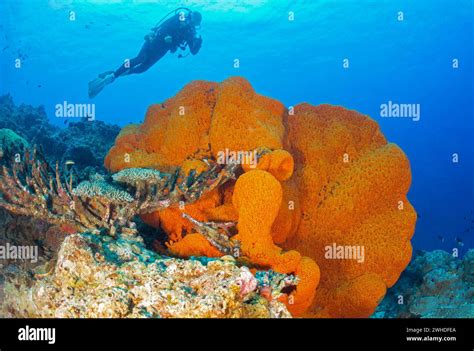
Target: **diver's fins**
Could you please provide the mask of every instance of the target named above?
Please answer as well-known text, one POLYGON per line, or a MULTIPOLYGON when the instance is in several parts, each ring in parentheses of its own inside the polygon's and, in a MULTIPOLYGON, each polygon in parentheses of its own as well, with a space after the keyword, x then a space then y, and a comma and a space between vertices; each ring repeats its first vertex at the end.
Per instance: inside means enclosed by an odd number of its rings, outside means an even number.
POLYGON ((102 89, 107 85, 111 83, 115 80, 115 76, 112 70, 110 74, 110 72, 106 72, 102 74, 97 78, 89 82, 89 98, 92 98, 99 94, 102 89))
POLYGON ((109 75, 115 72, 113 71, 107 71, 98 75, 99 78, 104 78, 109 75))

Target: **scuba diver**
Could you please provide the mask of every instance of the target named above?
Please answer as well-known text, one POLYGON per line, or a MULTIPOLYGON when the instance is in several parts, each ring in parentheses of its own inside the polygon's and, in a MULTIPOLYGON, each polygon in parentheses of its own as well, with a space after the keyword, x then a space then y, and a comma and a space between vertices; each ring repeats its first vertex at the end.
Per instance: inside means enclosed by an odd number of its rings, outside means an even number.
MULTIPOLYGON (((191 54, 196 55, 200 50, 202 43, 202 38, 196 31, 200 25, 202 17, 200 13, 196 11, 192 11, 186 8, 177 8, 162 18, 149 34, 145 36, 145 42, 140 51, 136 57, 125 61, 116 71, 108 71, 101 74, 95 79, 89 82, 89 98, 95 97, 106 85, 111 84, 117 77, 133 74, 141 73, 146 71, 165 55, 168 51, 172 53, 176 52, 178 48, 184 50, 188 47, 191 54), (174 15, 167 19, 165 19, 171 15, 174 15)), ((187 57, 189 53, 184 56, 180 54, 178 58, 187 57)))

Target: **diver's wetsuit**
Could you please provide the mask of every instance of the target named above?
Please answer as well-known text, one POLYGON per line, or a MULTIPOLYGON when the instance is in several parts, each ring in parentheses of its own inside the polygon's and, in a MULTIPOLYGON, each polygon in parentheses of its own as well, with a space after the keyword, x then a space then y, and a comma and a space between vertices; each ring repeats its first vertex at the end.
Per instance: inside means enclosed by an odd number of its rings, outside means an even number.
POLYGON ((138 55, 129 61, 129 67, 124 63, 114 72, 115 78, 124 75, 139 73, 146 71, 165 55, 169 50, 172 54, 179 48, 184 49, 188 44, 191 54, 196 55, 200 49, 202 42, 202 38, 198 37, 194 26, 190 22, 188 15, 183 21, 180 17, 181 13, 176 13, 175 15, 164 22, 150 34, 145 37, 145 41, 138 55), (166 42, 164 38, 171 37, 171 42, 166 42))

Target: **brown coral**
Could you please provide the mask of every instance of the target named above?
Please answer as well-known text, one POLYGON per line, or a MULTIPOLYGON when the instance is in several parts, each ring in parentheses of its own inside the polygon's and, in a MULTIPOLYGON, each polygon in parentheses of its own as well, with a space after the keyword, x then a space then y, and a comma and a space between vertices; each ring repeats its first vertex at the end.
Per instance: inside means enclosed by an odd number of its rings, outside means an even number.
POLYGON ((415 213, 406 196, 411 180, 409 163, 402 151, 393 144, 388 144, 374 121, 354 111, 327 105, 315 107, 307 104, 297 105, 291 115, 279 101, 256 94, 248 82, 241 78, 231 78, 221 83, 197 82, 190 83, 174 97, 161 104, 150 106, 143 125, 130 127, 120 134, 104 163, 112 172, 131 167, 151 167, 169 171, 183 164, 199 172, 199 164, 192 163, 197 154, 216 159, 224 150, 245 151, 264 148, 270 151, 260 157, 257 168, 244 163, 235 183, 228 183, 195 203, 180 209, 172 208, 147 216, 146 221, 164 228, 170 238, 170 249, 183 257, 201 253, 215 257, 215 248, 204 243, 203 239, 180 213, 186 213, 198 221, 237 221, 238 234, 230 240, 240 241, 241 255, 253 264, 286 273, 296 272, 302 279, 295 292, 291 292, 286 301, 292 313, 300 315, 343 317, 370 316, 388 286, 392 286, 409 261, 411 254, 410 238, 414 231, 415 213), (326 248, 332 244, 364 247, 364 262, 347 259, 333 260, 325 257, 326 248))

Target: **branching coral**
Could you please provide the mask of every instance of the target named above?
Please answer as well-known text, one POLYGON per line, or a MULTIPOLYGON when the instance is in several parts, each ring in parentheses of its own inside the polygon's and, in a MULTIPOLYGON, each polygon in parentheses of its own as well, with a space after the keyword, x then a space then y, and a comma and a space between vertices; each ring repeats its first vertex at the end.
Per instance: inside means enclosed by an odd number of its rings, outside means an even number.
MULTIPOLYGON (((242 173, 236 172, 237 180, 218 187, 192 204, 179 209, 165 209, 142 217, 150 224, 161 227, 169 235, 169 250, 182 256, 191 256, 197 253, 217 257, 216 248, 206 244, 203 233, 215 227, 208 224, 214 221, 237 223, 237 234, 228 239, 240 241, 239 255, 254 265, 263 266, 284 273, 297 273, 301 279, 299 286, 283 298, 294 315, 341 317, 356 317, 369 316, 385 293, 386 287, 392 286, 408 263, 411 253, 410 239, 414 229, 416 215, 406 196, 411 180, 409 163, 402 151, 395 145, 388 144, 374 121, 354 111, 327 105, 315 107, 304 103, 289 111, 278 101, 256 94, 248 82, 241 78, 230 78, 220 84, 200 81, 190 83, 173 98, 149 108, 144 123, 123 129, 105 160, 106 167, 114 172, 127 168, 147 167, 169 172, 179 166, 200 173, 199 167, 192 160, 198 153, 215 160, 227 150, 244 152, 262 148, 266 150, 256 165, 242 160, 242 173), (330 260, 324 253, 334 245, 353 246, 366 249, 363 263, 345 257, 330 260)), ((219 243, 228 243, 227 236, 218 231, 219 243)))
POLYGON ((53 171, 41 155, 35 148, 32 152, 26 150, 21 162, 16 162, 6 149, 2 161, 10 166, 3 165, 2 170, 2 176, 0 179, 0 188, 1 198, 0 205, 9 211, 21 215, 25 215, 44 219, 52 223, 57 224, 63 223, 67 221, 79 226, 82 224, 80 219, 82 207, 74 211, 71 206, 73 200, 72 187, 72 180, 64 182, 61 179, 58 166, 53 171))
MULTIPOLYGON (((180 203, 188 204, 196 201, 204 194, 210 192, 234 178, 236 165, 221 165, 204 160, 207 168, 198 175, 194 172, 185 173, 179 168, 172 174, 166 174, 150 169, 127 169, 114 174, 111 180, 99 175, 89 181, 84 181, 74 188, 74 178, 72 172, 67 178, 62 174, 57 163, 55 170, 50 167, 40 152, 35 149, 31 152, 27 149, 20 162, 13 158, 7 148, 4 155, 3 175, 0 179, 0 206, 13 213, 43 219, 54 224, 68 224, 79 231, 98 229, 107 229, 113 236, 117 230, 133 232, 134 225, 132 220, 135 215, 144 214, 174 206, 180 203)), ((209 233, 208 240, 217 245, 218 241, 209 233)))

